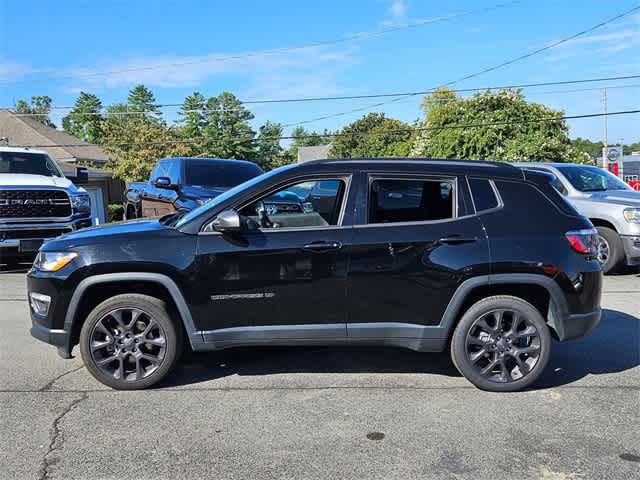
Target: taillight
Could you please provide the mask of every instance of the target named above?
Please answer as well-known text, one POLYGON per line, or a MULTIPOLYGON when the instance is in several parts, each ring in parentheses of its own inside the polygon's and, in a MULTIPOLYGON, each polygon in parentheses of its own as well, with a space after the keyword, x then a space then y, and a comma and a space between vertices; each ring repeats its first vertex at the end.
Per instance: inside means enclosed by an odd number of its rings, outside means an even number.
POLYGON ((597 231, 594 227, 590 229, 586 229, 570 231, 565 234, 567 240, 573 249, 578 253, 588 255, 595 255, 597 252, 598 241, 597 236, 597 231))

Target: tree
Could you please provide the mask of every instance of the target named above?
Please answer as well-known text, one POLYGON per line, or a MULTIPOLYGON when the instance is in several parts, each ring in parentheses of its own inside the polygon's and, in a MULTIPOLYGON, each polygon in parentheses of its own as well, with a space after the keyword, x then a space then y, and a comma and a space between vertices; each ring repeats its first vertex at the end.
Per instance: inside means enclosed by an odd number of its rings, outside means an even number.
POLYGON ((194 139, 202 138, 204 129, 207 124, 207 120, 205 112, 206 98, 200 93, 196 91, 184 99, 181 109, 178 113, 182 117, 178 119, 178 123, 183 124, 182 129, 182 134, 185 138, 194 139))
POLYGON ((105 122, 103 139, 104 143, 102 147, 110 156, 107 166, 112 172, 113 176, 127 182, 132 181, 139 181, 147 179, 158 159, 170 156, 184 156, 189 154, 189 148, 180 142, 180 137, 176 132, 152 121, 111 121, 105 122))
POLYGON ((411 147, 413 135, 411 126, 399 120, 388 118, 382 113, 371 113, 343 128, 335 138, 329 153, 330 157, 338 158, 361 157, 404 157, 408 155, 411 147))
POLYGON ((568 127, 565 121, 556 117, 562 117, 564 113, 536 103, 527 103, 520 90, 506 89, 495 92, 489 91, 478 93, 470 98, 459 97, 449 90, 441 89, 424 99, 425 120, 419 127, 411 152, 412 156, 471 159, 489 159, 505 161, 524 161, 589 162, 589 157, 572 146, 568 136, 568 127))
POLYGON ((603 142, 595 142, 585 139, 579 137, 571 141, 573 146, 578 150, 587 154, 592 158, 601 157, 603 150, 603 142))
POLYGON ((291 163, 292 159, 282 147, 280 144, 280 139, 283 134, 283 128, 281 124, 268 121, 259 128, 259 132, 256 144, 257 144, 256 161, 264 170, 270 170, 286 164, 291 163))
POLYGON ((302 125, 294 128, 291 134, 293 138, 289 151, 289 156, 296 160, 298 148, 302 146, 316 146, 329 144, 332 140, 331 132, 326 129, 321 133, 306 130, 302 125))
POLYGON ((219 96, 209 98, 206 103, 206 123, 203 127, 203 149, 209 155, 223 158, 252 160, 255 156, 255 148, 253 143, 255 134, 248 122, 255 117, 234 95, 228 92, 223 92, 219 96))
POLYGON ((95 95, 84 92, 80 92, 79 96, 76 100, 73 108, 68 115, 62 119, 62 126, 64 131, 89 143, 99 143, 101 140, 104 118, 99 114, 102 109, 102 104, 99 98, 95 95))
POLYGON ((21 99, 14 103, 14 109, 15 113, 20 114, 33 115, 31 118, 49 127, 56 128, 55 124, 51 120, 49 116, 51 109, 51 105, 52 99, 47 96, 32 96, 30 103, 21 99))
POLYGON ((623 151, 624 155, 631 155, 632 152, 635 152, 640 151, 640 142, 637 142, 629 144, 623 146, 623 151))

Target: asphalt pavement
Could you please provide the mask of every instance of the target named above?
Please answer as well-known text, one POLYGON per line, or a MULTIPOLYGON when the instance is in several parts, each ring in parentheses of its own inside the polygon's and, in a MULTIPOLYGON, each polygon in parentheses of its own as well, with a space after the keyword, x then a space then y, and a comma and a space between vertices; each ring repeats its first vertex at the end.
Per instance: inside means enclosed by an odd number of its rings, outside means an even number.
POLYGON ((0 478, 13 479, 155 479, 163 478, 260 479, 360 478, 365 479, 621 479, 640 478, 640 276, 637 272, 605 279, 603 303, 605 313, 600 325, 587 337, 570 343, 555 343, 551 362, 540 384, 533 390, 508 395, 481 392, 459 376, 446 354, 425 354, 391 348, 256 348, 187 355, 175 373, 158 389, 136 392, 117 392, 104 387, 89 375, 78 356, 70 361, 59 358, 54 348, 30 338, 24 272, 0 272, 0 478))

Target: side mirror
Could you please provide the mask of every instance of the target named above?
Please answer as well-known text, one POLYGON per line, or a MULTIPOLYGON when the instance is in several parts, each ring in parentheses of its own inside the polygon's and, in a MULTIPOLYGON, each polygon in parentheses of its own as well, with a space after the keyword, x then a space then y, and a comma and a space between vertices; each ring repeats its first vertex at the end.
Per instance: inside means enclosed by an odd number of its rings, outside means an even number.
POLYGON ((154 184, 155 187, 173 190, 177 189, 177 185, 173 184, 170 178, 168 177, 159 177, 155 179, 154 184))
POLYGON ((85 167, 76 167, 75 174, 75 178, 73 179, 74 183, 80 184, 84 184, 88 183, 88 169, 85 167))
POLYGON ((218 214, 217 217, 213 220, 212 225, 217 231, 225 233, 238 232, 241 230, 241 222, 240 215, 236 211, 232 210, 225 210, 218 214))

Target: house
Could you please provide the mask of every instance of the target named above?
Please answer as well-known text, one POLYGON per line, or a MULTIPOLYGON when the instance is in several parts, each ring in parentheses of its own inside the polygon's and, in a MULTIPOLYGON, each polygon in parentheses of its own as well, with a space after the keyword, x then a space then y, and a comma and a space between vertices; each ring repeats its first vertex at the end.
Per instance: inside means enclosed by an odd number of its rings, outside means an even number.
POLYGON ((301 163, 306 161, 323 159, 327 159, 330 150, 333 144, 326 144, 328 145, 310 146, 304 146, 298 147, 297 156, 297 163, 301 163))
POLYGON ((97 145, 90 144, 66 133, 44 125, 31 117, 17 115, 12 111, 5 109, 0 109, 0 138, 7 137, 10 146, 29 146, 46 151, 66 176, 74 176, 76 166, 88 166, 89 176, 89 182, 82 185, 88 192, 91 197, 94 223, 100 224, 105 222, 107 205, 111 203, 121 204, 124 188, 122 181, 113 179, 111 175, 104 167, 108 159, 108 155, 97 145))

